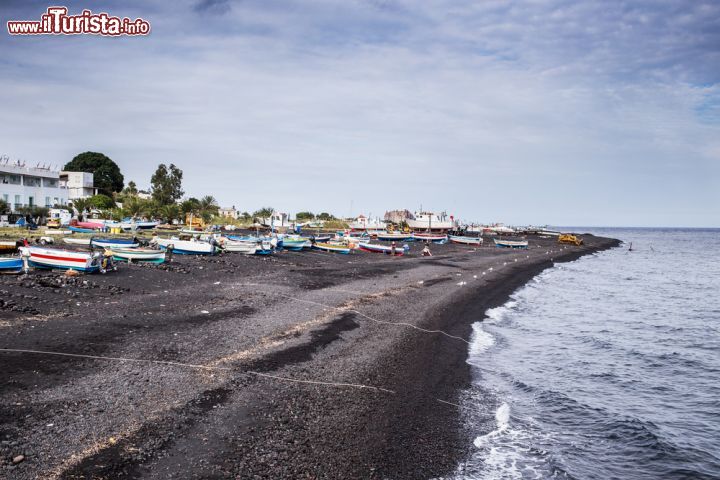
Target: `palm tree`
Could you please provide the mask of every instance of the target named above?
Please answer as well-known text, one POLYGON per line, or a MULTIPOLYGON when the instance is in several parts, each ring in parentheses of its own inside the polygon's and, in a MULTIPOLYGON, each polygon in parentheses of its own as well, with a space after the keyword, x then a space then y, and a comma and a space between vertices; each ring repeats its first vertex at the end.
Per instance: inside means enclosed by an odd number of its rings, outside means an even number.
POLYGON ((75 211, 77 212, 78 220, 82 221, 84 217, 84 213, 89 210, 92 206, 90 202, 89 198, 77 198, 72 201, 72 205, 75 211))
POLYGON ((213 196, 204 196, 199 202, 199 212, 201 216, 206 223, 210 221, 214 215, 218 214, 219 207, 216 200, 213 196))
POLYGON ((129 201, 124 205, 124 209, 128 216, 135 218, 142 216, 146 211, 148 206, 146 202, 136 197, 131 197, 129 201))
POLYGON ((4 214, 9 212, 10 211, 10 207, 8 201, 7 203, 4 199, 0 199, 0 214, 4 214))
POLYGON ((159 208, 159 213, 162 218, 168 223, 172 223, 176 219, 180 217, 180 207, 175 204, 168 204, 170 205, 165 205, 159 208))

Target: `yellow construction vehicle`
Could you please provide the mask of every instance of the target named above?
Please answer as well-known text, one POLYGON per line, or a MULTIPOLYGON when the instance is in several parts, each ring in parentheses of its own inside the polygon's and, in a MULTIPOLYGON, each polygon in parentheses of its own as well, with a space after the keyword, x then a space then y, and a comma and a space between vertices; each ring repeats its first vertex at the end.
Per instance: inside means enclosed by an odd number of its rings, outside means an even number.
POLYGON ((577 246, 579 246, 583 244, 583 240, 575 235, 569 234, 561 234, 558 238, 558 242, 564 244, 573 244, 577 246))

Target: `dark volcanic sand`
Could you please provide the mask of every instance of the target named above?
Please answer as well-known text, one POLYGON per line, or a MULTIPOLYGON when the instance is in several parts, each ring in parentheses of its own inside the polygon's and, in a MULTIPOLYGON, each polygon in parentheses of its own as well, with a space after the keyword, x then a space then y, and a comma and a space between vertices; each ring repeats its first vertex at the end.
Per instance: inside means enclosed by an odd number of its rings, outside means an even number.
POLYGON ((67 279, 58 273, 34 272, 27 276, 0 276, 0 347, 105 357, 157 360, 219 368, 203 369, 171 364, 0 352, 0 478, 427 478, 451 474, 472 443, 454 404, 471 379, 466 359, 471 326, 489 308, 503 303, 511 292, 555 261, 569 261, 619 242, 585 235, 585 247, 560 246, 552 239, 531 237, 528 251, 443 245, 431 246, 435 257, 418 257, 420 246, 413 245, 411 255, 399 259, 361 251, 348 256, 316 252, 284 252, 269 258, 230 254, 214 257, 180 257, 165 265, 121 265, 117 273, 67 279), (389 390, 296 383, 249 372, 295 379, 368 385, 389 390), (461 339, 371 320, 404 322, 429 330, 442 330, 461 339), (26 457, 14 466, 12 459, 19 455, 26 457))

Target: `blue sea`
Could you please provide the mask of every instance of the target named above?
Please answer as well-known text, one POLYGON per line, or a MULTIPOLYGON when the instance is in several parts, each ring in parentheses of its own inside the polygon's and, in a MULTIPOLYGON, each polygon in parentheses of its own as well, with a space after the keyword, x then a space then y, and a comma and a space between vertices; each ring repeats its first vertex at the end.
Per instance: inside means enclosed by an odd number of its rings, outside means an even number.
POLYGON ((516 292, 505 305, 490 310, 475 325, 469 359, 475 379, 463 402, 463 414, 474 432, 473 453, 458 469, 457 479, 720 479, 720 230, 648 229, 577 229, 624 240, 624 246, 550 268, 516 292))

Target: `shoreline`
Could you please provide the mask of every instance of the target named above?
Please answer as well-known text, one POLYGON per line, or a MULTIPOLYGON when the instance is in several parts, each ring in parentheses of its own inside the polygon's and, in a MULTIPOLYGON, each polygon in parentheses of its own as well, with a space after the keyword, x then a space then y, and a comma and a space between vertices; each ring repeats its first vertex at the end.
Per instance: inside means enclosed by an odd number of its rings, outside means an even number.
POLYGON ((58 286, 52 273, 28 280, 0 279, 0 287, 14 301, 8 325, 0 324, 0 346, 92 356, 151 360, 145 363, 35 354, 1 353, 5 367, 0 374, 0 437, 3 468, 15 478, 33 478, 39 475, 61 478, 264 478, 298 477, 429 478, 453 473, 470 448, 456 406, 458 396, 469 383, 468 346, 472 324, 546 267, 618 245, 616 240, 584 235, 588 246, 571 248, 534 238, 528 251, 509 251, 485 247, 476 251, 451 245, 434 247, 436 256, 398 259, 372 254, 344 256, 315 253, 285 254, 269 260, 236 256, 180 260, 164 267, 131 266, 114 275, 82 277, 78 285, 58 286), (63 305, 35 303, 35 312, 22 312, 49 290, 63 305), (21 452, 27 459, 17 466, 8 465, 7 457, 21 452), (419 330, 442 330, 449 335, 419 330))

